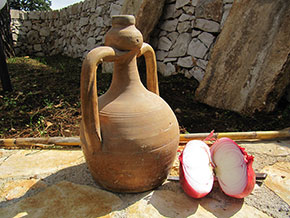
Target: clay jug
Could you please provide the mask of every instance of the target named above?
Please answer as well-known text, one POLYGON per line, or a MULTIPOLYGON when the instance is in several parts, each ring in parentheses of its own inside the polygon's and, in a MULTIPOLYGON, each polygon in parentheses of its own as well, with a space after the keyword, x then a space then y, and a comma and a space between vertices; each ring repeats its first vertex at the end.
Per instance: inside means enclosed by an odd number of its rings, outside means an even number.
POLYGON ((177 147, 179 142, 179 127, 175 115, 165 101, 159 97, 155 53, 151 46, 143 42, 142 34, 135 27, 135 17, 128 15, 121 15, 112 17, 112 27, 105 36, 105 46, 98 47, 89 52, 82 65, 81 84, 81 100, 82 118, 80 134, 82 148, 90 172, 97 183, 108 190, 119 192, 140 192, 152 189, 162 184, 167 177, 176 156, 177 147), (111 84, 107 92, 100 97, 97 97, 96 74, 97 65, 103 61, 114 62, 114 70, 111 84), (143 85, 140 80, 136 62, 136 58, 141 55, 145 56, 148 91, 143 85))

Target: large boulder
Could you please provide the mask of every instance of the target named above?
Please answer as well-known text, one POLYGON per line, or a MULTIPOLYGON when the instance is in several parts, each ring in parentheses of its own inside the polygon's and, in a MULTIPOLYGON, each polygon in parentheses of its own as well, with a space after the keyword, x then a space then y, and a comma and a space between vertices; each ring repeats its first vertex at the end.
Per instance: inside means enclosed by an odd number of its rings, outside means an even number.
POLYGON ((265 1, 255 0, 247 0, 239 1, 235 1, 221 33, 214 47, 207 67, 205 76, 196 92, 196 97, 199 101, 215 107, 231 110, 246 114, 252 114, 258 111, 262 111, 269 112, 273 110, 290 82, 290 5, 288 0, 265 1))

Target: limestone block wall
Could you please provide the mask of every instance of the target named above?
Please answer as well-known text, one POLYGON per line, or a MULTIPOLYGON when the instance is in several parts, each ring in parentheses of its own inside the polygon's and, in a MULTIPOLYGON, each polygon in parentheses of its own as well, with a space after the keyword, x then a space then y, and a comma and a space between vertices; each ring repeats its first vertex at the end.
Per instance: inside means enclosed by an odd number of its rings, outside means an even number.
POLYGON ((156 29, 153 43, 156 53, 158 64, 158 71, 164 75, 167 76, 177 73, 182 73, 189 78, 193 76, 195 78, 200 82, 203 78, 206 66, 210 57, 210 52, 213 45, 222 28, 234 0, 169 0, 166 3, 163 15, 157 29, 156 29))
POLYGON ((76 58, 83 57, 93 48, 99 45, 103 44, 103 35, 107 32, 111 25, 111 16, 120 13, 121 7, 123 0, 87 0, 60 10, 48 11, 26 12, 14 10, 11 10, 11 25, 15 51, 17 55, 34 55, 39 56, 61 54, 76 58))
MULTIPOLYGON (((111 26, 111 16, 120 14, 124 0, 87 0, 60 10, 41 12, 26 12, 11 10, 11 24, 15 50, 17 55, 34 55, 39 56, 61 54, 76 58, 82 58, 93 48, 103 44, 104 35, 111 26)), ((182 72, 186 77, 193 77, 200 81, 203 77, 206 66, 210 57, 210 51, 216 39, 220 32, 231 7, 233 0, 167 0, 164 9, 163 14, 156 29, 154 31, 151 37, 151 43, 156 52, 158 70, 162 75, 167 76, 182 72)))

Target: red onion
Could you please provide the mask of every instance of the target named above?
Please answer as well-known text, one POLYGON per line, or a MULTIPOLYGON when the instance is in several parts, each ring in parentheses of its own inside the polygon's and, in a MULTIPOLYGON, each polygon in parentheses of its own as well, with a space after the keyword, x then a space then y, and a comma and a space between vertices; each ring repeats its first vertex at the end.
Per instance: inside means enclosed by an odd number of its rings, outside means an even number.
POLYGON ((188 142, 179 158, 180 162, 180 182, 185 192, 190 196, 196 198, 200 198, 205 196, 211 191, 215 177, 224 193, 235 198, 244 198, 252 192, 255 184, 255 174, 252 167, 253 160, 254 158, 246 153, 244 148, 242 148, 232 140, 228 138, 221 138, 214 143, 210 149, 205 142, 198 140, 193 140, 188 142))

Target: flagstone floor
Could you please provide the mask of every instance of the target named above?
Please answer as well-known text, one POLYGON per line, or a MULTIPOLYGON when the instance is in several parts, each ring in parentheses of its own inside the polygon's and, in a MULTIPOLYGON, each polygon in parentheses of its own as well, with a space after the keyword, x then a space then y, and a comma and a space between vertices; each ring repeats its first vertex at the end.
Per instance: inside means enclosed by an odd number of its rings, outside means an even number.
MULTIPOLYGON (((290 140, 282 140, 279 141, 237 142, 245 148, 247 152, 255 156, 254 166, 255 172, 264 172, 268 174, 265 181, 257 183, 252 194, 243 199, 234 199, 223 194, 216 184, 211 193, 202 199, 193 199, 187 196, 176 181, 167 181, 155 190, 137 194, 121 194, 109 192, 98 187, 94 182, 88 170, 81 150, 10 150, 0 149, 0 218, 25 217, 71 217, 162 217, 281 217, 290 217, 290 140)), ((179 168, 176 160, 174 169, 179 168)))

